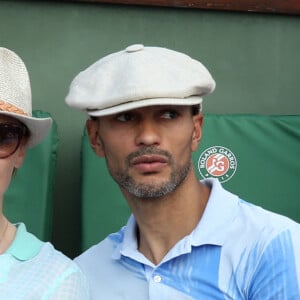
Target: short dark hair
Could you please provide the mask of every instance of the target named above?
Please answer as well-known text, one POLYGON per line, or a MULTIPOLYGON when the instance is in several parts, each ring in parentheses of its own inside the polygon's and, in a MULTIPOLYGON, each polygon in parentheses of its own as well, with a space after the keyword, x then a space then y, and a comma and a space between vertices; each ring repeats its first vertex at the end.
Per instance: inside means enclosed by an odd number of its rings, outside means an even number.
POLYGON ((197 105, 193 105, 192 104, 191 109, 192 116, 199 114, 201 110, 201 104, 195 104, 197 105))

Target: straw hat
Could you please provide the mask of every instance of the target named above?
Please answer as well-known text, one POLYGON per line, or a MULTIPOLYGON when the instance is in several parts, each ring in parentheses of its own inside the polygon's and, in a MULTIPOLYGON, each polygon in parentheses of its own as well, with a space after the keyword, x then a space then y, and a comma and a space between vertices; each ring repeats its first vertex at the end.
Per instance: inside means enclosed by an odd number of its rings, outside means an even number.
POLYGON ((125 49, 102 58, 77 75, 72 82, 70 86, 69 92, 66 98, 66 102, 69 106, 84 110, 91 116, 102 116, 142 107, 156 105, 192 105, 201 104, 203 96, 213 92, 215 86, 215 82, 210 73, 202 63, 182 53, 165 48, 157 47, 146 47, 140 44, 136 44, 130 46, 125 49))
POLYGON ((27 126, 31 134, 30 138, 28 142, 28 147, 33 147, 41 142, 47 134, 51 126, 52 122, 52 118, 36 118, 32 117, 32 106, 31 89, 29 76, 25 65, 21 58, 17 54, 10 50, 2 47, 0 47, 0 114, 15 118, 27 126))

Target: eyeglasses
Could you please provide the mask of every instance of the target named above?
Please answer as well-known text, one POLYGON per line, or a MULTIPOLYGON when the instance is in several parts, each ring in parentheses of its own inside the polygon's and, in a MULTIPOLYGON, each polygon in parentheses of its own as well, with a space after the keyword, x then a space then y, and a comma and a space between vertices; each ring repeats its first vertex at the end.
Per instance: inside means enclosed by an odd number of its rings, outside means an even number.
POLYGON ((8 157, 15 153, 19 146, 22 139, 25 134, 26 130, 25 126, 9 123, 1 123, 0 126, 0 159, 3 159, 8 157))

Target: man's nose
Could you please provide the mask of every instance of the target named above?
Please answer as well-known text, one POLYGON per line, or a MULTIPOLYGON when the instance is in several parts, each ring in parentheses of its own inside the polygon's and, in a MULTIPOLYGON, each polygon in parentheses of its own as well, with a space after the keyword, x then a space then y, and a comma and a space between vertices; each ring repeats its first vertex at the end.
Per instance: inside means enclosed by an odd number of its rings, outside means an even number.
POLYGON ((141 146, 146 146, 159 145, 160 143, 161 135, 158 124, 156 124, 153 120, 147 119, 142 119, 137 126, 136 143, 136 145, 141 146))

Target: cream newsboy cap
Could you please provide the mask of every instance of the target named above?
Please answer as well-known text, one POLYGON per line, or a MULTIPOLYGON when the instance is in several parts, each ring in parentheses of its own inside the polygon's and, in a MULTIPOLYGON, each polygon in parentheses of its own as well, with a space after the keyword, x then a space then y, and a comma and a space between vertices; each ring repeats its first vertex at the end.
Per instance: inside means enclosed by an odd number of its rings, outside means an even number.
POLYGON ((9 49, 0 46, 0 115, 4 115, 15 118, 27 126, 30 132, 30 137, 27 143, 27 147, 32 147, 40 143, 46 136, 51 128, 52 118, 40 118, 32 117, 32 100, 30 78, 26 66, 20 57, 14 52, 9 49))
POLYGON ((111 54, 102 58, 80 73, 75 77, 70 86, 69 92, 66 98, 66 102, 69 106, 84 110, 91 116, 101 116, 113 114, 137 108, 155 105, 193 105, 202 103, 202 97, 207 94, 211 93, 215 87, 215 82, 209 72, 203 64, 182 53, 165 48, 157 47, 145 47, 139 43, 128 47, 124 50, 111 54))

